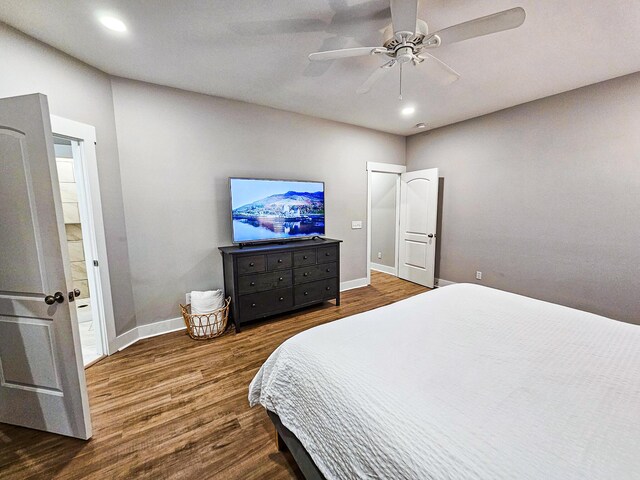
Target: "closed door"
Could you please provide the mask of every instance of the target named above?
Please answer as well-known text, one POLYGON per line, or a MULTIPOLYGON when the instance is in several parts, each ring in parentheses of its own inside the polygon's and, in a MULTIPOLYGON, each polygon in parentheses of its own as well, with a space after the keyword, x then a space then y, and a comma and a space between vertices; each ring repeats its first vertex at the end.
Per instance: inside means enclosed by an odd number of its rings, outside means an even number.
POLYGON ((47 101, 45 95, 36 94, 0 100, 0 246, 0 401, 0 422, 12 424, 85 439, 91 436, 89 409, 75 309, 71 309, 69 303, 75 301, 66 249, 62 211, 47 101))
POLYGON ((400 198, 399 266, 399 277, 431 288, 434 288, 434 271, 436 240, 437 209, 438 193, 438 168, 405 173, 401 175, 400 198))

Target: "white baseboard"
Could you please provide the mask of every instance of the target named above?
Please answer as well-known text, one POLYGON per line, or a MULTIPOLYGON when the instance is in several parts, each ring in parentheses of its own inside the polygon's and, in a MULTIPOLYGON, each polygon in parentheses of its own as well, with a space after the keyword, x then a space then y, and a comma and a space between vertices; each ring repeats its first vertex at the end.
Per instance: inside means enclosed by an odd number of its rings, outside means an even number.
POLYGON ((393 276, 397 275, 396 272, 396 268, 380 264, 374 263, 372 262, 369 267, 373 270, 388 274, 395 275, 393 276))
MULTIPOLYGON (((130 346, 139 340, 164 334, 180 330, 185 329, 184 321, 182 317, 174 318, 139 326, 132 329, 116 337, 110 350, 113 352, 122 350, 130 346)), ((344 291, 363 287, 368 285, 366 277, 340 283, 340 291, 344 291)))
POLYGON ((443 287, 449 285, 455 284, 457 282, 454 282, 443 279, 436 278, 435 281, 437 287, 443 287))
POLYGON ((340 283, 340 292, 344 291, 359 288, 364 287, 368 285, 368 281, 366 277, 363 278, 355 279, 354 280, 346 281, 340 283))
POLYGON ((139 339, 147 338, 184 329, 186 328, 183 317, 178 317, 169 319, 162 321, 144 325, 138 327, 139 339))
POLYGON ((117 336, 114 342, 116 347, 111 350, 113 351, 120 351, 142 339, 156 336, 184 329, 186 328, 182 316, 174 318, 139 326, 132 329, 119 336, 117 336))
POLYGON ((123 349, 131 345, 139 340, 138 331, 137 327, 134 328, 118 336, 114 339, 113 343, 110 347, 110 353, 114 353, 123 349))

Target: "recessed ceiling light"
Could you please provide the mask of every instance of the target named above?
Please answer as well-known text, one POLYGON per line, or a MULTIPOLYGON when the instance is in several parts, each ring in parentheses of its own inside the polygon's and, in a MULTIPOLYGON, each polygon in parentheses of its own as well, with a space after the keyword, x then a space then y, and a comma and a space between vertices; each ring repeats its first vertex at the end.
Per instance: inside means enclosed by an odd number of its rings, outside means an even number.
POLYGON ((119 32, 125 32, 127 29, 126 25, 120 20, 114 17, 110 16, 103 16, 99 18, 99 19, 102 24, 107 28, 114 31, 119 32))
POLYGON ((406 116, 412 115, 415 111, 415 107, 409 106, 408 107, 404 107, 401 111, 402 114, 406 116))
POLYGON ((419 129, 423 129, 426 128, 426 124, 424 123, 418 123, 414 126, 419 129))

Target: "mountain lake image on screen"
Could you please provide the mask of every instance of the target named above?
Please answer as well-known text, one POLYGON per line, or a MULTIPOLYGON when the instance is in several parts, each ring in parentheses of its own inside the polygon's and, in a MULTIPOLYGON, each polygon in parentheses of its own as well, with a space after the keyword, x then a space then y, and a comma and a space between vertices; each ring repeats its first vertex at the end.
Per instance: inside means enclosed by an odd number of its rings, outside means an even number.
POLYGON ((234 243, 243 243, 317 236, 323 236, 325 232, 324 197, 324 182, 316 182, 236 178, 230 178, 232 214, 233 239, 234 243))

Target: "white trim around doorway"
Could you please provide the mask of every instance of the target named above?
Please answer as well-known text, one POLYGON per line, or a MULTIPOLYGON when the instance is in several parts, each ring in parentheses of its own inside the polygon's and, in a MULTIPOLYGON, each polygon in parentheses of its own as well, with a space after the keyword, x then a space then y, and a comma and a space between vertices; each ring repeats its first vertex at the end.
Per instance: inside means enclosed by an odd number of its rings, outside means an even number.
POLYGON ((96 151, 96 132, 93 126, 52 115, 51 117, 52 133, 56 136, 64 137, 70 140, 78 142, 81 161, 81 178, 76 180, 79 185, 79 194, 83 194, 88 208, 84 211, 88 225, 90 234, 87 244, 95 267, 86 272, 93 277, 94 291, 91 296, 92 306, 92 312, 98 316, 98 336, 103 355, 108 355, 117 351, 115 340, 116 334, 107 252, 105 231, 102 210, 96 151))
POLYGON ((388 173, 397 175, 396 186, 396 221, 395 228, 396 232, 395 245, 395 266, 393 273, 389 270, 385 273, 389 273, 398 276, 398 255, 399 251, 398 238, 398 233, 400 213, 400 175, 406 172, 406 166, 402 165, 373 162, 367 162, 367 254, 367 284, 371 284, 371 271, 372 267, 371 256, 371 196, 372 174, 374 172, 388 173))

